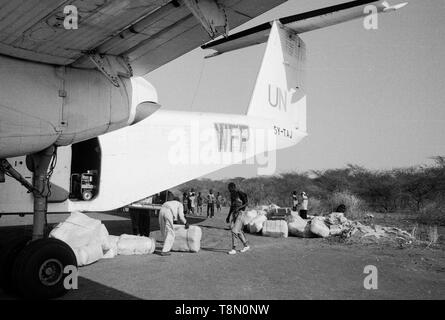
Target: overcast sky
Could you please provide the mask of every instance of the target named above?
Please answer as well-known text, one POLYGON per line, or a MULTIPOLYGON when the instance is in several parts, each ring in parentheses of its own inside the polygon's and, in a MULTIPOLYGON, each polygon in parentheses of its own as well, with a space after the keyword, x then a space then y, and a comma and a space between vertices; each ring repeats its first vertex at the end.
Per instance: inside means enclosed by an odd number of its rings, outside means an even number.
MULTIPOLYGON (((379 29, 371 31, 364 29, 362 19, 301 35, 306 43, 308 59, 307 71, 308 117, 307 121, 309 136, 296 146, 277 153, 278 173, 296 170, 301 171, 342 167, 349 163, 361 165, 374 169, 384 169, 430 163, 429 157, 445 154, 445 0, 411 0, 408 6, 397 12, 379 16, 379 29)), ((223 101, 214 99, 215 92, 229 91, 227 73, 232 74, 238 85, 242 86, 243 81, 255 77, 264 49, 264 44, 224 55, 216 59, 202 59, 210 52, 197 49, 151 73, 146 77, 157 88, 160 102, 165 109, 238 113, 246 113, 247 106, 244 97, 227 94, 223 101)), ((272 19, 345 2, 345 0, 290 0, 285 4, 250 22, 249 27, 272 19)), ((256 167, 251 165, 235 165, 210 175, 213 179, 256 175, 256 167)))

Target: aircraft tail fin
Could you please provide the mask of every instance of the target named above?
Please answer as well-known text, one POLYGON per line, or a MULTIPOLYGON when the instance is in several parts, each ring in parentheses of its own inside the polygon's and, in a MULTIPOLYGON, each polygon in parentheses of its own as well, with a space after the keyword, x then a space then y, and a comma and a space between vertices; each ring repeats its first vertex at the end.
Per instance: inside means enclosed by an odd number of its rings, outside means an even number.
POLYGON ((273 24, 259 72, 256 81, 247 114, 253 117, 258 117, 290 123, 296 127, 300 131, 306 132, 306 104, 305 81, 306 51, 305 43, 300 38, 295 31, 287 28, 276 20, 273 24))

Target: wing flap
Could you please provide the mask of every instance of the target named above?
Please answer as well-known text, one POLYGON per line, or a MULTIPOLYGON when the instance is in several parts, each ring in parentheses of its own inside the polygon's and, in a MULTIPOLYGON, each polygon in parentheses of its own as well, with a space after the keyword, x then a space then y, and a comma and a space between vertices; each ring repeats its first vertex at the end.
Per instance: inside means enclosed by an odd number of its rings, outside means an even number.
MULTIPOLYGON (((367 16, 369 13, 364 9, 369 5, 374 5, 378 13, 389 11, 396 10, 404 6, 404 4, 392 7, 386 2, 371 0, 358 0, 337 5, 300 14, 294 15, 279 19, 279 22, 299 34, 323 28, 348 21, 367 16)), ((216 50, 218 54, 238 49, 265 42, 268 38, 271 29, 272 23, 265 23, 232 35, 226 38, 212 41, 202 46, 203 49, 211 49, 216 50)))

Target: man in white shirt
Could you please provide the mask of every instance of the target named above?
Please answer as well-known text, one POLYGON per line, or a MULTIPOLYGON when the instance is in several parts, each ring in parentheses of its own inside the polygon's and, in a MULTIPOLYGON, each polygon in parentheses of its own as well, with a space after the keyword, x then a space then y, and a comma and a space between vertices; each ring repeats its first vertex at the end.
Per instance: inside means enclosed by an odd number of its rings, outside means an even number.
POLYGON ((195 215, 195 207, 196 195, 193 188, 192 188, 189 194, 189 199, 190 205, 189 207, 191 214, 195 215))
POLYGON ((173 245, 175 239, 174 224, 174 220, 180 220, 184 224, 186 229, 189 227, 186 220, 184 216, 184 208, 182 203, 174 199, 173 195, 169 195, 168 201, 163 204, 160 210, 159 215, 159 223, 162 236, 164 239, 164 243, 161 255, 166 256, 170 255, 170 251, 173 245))
POLYGON ((302 192, 301 195, 301 208, 299 213, 302 219, 307 219, 308 202, 308 198, 305 192, 302 192))

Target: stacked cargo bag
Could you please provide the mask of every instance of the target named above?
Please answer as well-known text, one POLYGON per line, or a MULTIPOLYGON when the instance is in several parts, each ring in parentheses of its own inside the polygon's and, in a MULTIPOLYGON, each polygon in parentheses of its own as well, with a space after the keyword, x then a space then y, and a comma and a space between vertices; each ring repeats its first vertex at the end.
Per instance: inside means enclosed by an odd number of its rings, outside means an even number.
POLYGON ((171 251, 190 252, 199 252, 201 244, 202 232, 201 228, 197 226, 191 226, 187 229, 182 225, 174 225, 175 239, 171 251))
POLYGON ((311 238, 316 236, 311 232, 311 228, 310 223, 300 217, 301 216, 295 215, 291 215, 288 221, 288 227, 289 235, 297 237, 306 238, 311 238))
POLYGON ((110 249, 105 252, 103 258, 106 259, 114 258, 118 254, 117 245, 120 237, 119 236, 109 235, 108 238, 108 242, 110 249))
POLYGON ((105 226, 102 222, 99 228, 99 237, 102 248, 103 251, 106 252, 110 250, 111 249, 111 245, 109 241, 109 235, 108 231, 105 226))
POLYGON ((91 264, 103 258, 104 255, 103 252, 101 244, 97 242, 98 243, 92 243, 85 246, 80 247, 73 250, 77 260, 78 266, 83 266, 91 264))
POLYGON ((83 266, 95 262, 103 257, 103 251, 109 249, 108 236, 108 232, 105 226, 99 221, 101 220, 93 219, 80 212, 73 212, 65 221, 58 224, 50 233, 49 237, 58 239, 68 244, 76 255, 78 266, 83 266))
POLYGON ((248 232, 253 234, 261 232, 263 227, 264 222, 267 221, 267 218, 265 214, 260 214, 251 221, 248 225, 248 232))
POLYGON ((314 217, 311 222, 311 227, 310 229, 312 233, 317 234, 315 235, 325 238, 323 237, 328 237, 330 233, 329 227, 325 224, 324 219, 323 217, 314 217))
POLYGON ((249 224, 252 220, 258 216, 258 212, 255 210, 248 210, 250 211, 243 212, 242 219, 244 227, 245 226, 249 224))
POLYGON ((284 220, 266 220, 263 225, 262 232, 263 236, 274 237, 280 237, 278 238, 284 237, 284 238, 288 237, 288 225, 286 221, 284 220))
POLYGON ((156 244, 155 239, 146 237, 123 234, 119 238, 117 245, 117 254, 122 255, 137 255, 152 254, 155 250, 156 244))
POLYGON ((91 218, 79 212, 73 212, 65 221, 58 224, 51 232, 49 236, 60 240, 66 242, 72 249, 77 248, 88 245, 93 242, 99 242, 101 237, 101 221, 91 218))

